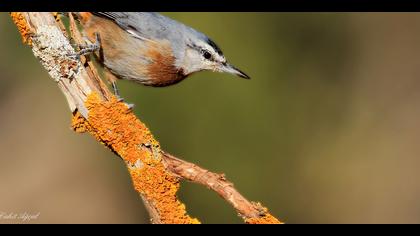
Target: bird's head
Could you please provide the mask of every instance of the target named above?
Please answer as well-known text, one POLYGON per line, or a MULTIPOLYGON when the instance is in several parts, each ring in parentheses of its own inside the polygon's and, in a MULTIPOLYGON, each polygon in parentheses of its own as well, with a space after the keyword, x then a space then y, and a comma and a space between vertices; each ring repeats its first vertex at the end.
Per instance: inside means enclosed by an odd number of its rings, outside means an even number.
POLYGON ((205 36, 201 37, 194 37, 193 40, 188 40, 185 48, 185 52, 182 60, 180 65, 183 70, 185 74, 191 74, 199 71, 208 70, 218 72, 224 72, 236 75, 242 78, 249 79, 251 78, 243 72, 229 63, 227 61, 221 50, 212 40, 205 36))

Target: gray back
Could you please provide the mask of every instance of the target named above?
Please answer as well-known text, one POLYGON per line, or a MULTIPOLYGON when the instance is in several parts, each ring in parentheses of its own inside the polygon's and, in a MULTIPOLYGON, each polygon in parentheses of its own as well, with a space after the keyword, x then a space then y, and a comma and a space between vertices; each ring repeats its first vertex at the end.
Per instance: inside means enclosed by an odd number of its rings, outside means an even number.
POLYGON ((183 53, 187 44, 191 43, 197 40, 208 40, 208 37, 202 33, 197 31, 192 28, 174 20, 154 12, 93 12, 93 14, 112 20, 122 28, 129 31, 134 31, 141 37, 152 40, 157 39, 163 40, 165 39, 171 42, 174 52, 178 58, 182 58, 183 55, 178 55, 183 53))

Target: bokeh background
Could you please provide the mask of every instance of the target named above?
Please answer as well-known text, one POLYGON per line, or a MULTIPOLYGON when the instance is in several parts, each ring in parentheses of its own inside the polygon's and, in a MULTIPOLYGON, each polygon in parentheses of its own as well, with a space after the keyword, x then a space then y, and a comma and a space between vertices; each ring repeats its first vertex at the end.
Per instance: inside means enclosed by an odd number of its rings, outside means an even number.
MULTIPOLYGON (((416 13, 163 13, 206 33, 218 43, 230 61, 249 74, 253 80, 244 80, 228 75, 209 72, 198 73, 178 85, 166 88, 150 88, 123 81, 119 83, 121 92, 128 102, 136 104, 135 112, 150 128, 165 150, 211 170, 224 173, 247 198, 262 202, 272 213, 288 223, 420 223, 420 74, 420 14, 416 13)), ((148 223, 148 216, 138 195, 131 187, 131 181, 122 161, 86 134, 77 134, 70 129, 70 115, 65 98, 32 54, 30 48, 22 44, 18 33, 7 13, 0 13, 0 213, 40 213, 39 218, 28 223, 148 223)), ((199 218, 205 223, 241 223, 235 211, 214 193, 201 186, 183 182, 180 195, 191 215, 199 218)), ((0 223, 18 223, 22 221, 1 219, 0 223)))

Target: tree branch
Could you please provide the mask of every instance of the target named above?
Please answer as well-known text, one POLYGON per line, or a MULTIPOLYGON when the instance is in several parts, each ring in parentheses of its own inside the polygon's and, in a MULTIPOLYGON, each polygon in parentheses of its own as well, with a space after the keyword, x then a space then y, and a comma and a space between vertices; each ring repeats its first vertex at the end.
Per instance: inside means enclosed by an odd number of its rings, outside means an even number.
POLYGON ((280 223, 279 221, 268 213, 266 208, 259 203, 249 201, 245 198, 234 188, 233 184, 226 179, 225 175, 211 172, 192 163, 179 159, 168 153, 163 152, 163 158, 169 170, 173 173, 177 174, 179 177, 189 181, 203 185, 219 194, 221 197, 234 207, 240 216, 248 223, 254 222, 263 219, 264 223, 280 223))
MULTIPOLYGON (((258 203, 249 202, 221 175, 210 172, 197 166, 174 157, 162 151, 159 144, 148 129, 131 111, 128 107, 113 96, 100 78, 92 62, 83 56, 79 59, 71 56, 76 53, 71 45, 66 31, 57 14, 48 13, 28 12, 21 13, 13 12, 11 16, 23 38, 23 42, 31 46, 34 54, 56 82, 66 98, 73 115, 72 126, 76 132, 88 132, 120 157, 126 164, 131 175, 134 187, 139 193, 145 204, 151 218, 152 223, 200 223, 197 219, 189 217, 184 206, 178 199, 176 195, 179 188, 181 178, 202 184, 215 191, 233 206, 247 223, 280 223, 277 219, 269 214, 267 210, 258 203)), ((73 40, 79 44, 84 44, 83 40, 70 13, 70 30, 73 40)))

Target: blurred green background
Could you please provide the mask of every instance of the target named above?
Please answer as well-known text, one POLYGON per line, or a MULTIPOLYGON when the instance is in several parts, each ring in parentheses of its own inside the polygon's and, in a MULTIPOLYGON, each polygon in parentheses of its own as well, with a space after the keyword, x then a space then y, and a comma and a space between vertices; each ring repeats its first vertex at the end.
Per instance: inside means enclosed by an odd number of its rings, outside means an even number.
MULTIPOLYGON (((136 103, 135 112, 149 127, 168 152, 216 172, 223 172, 248 199, 262 202, 276 216, 288 223, 420 223, 420 156, 420 58, 420 13, 162 13, 204 32, 217 42, 229 60, 251 76, 252 80, 244 80, 228 75, 209 72, 199 73, 177 85, 165 88, 151 88, 124 81, 119 82, 121 93, 129 103, 136 103)), ((148 223, 148 216, 138 195, 131 187, 131 181, 123 162, 89 136, 74 133, 70 128, 70 114, 64 97, 34 56, 29 47, 23 45, 16 29, 7 13, 0 13, 0 213, 40 213, 39 218, 28 223, 148 223)), ((214 193, 201 186, 183 182, 180 195, 190 214, 205 223, 242 223, 231 207, 214 193)), ((0 223, 20 222, 1 218, 0 223)))

